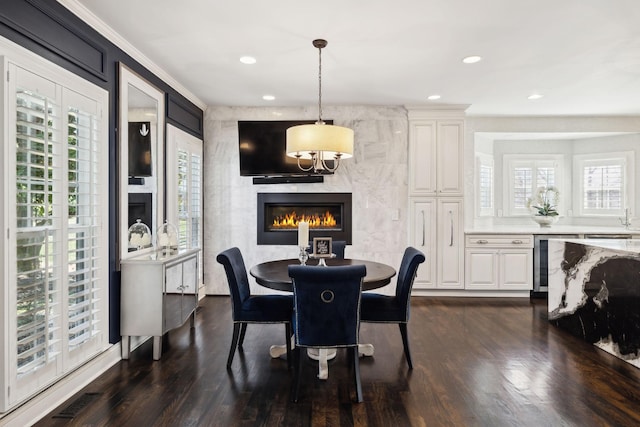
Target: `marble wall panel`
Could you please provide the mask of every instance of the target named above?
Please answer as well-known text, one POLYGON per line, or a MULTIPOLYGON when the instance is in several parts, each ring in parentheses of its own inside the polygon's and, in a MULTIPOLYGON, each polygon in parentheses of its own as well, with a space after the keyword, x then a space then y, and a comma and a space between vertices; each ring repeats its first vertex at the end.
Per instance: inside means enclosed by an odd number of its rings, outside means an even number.
MULTIPOLYGON (((247 269, 259 262, 297 256, 297 246, 257 245, 256 236, 257 192, 351 192, 353 200, 353 245, 346 247, 346 256, 352 258, 364 258, 386 263, 397 268, 407 243, 408 194, 407 173, 408 120, 406 110, 401 107, 355 106, 323 106, 323 118, 334 120, 334 124, 354 128, 355 138, 354 158, 345 160, 334 175, 326 176, 324 183, 304 184, 253 185, 251 177, 240 177, 237 120, 315 120, 318 110, 310 108, 210 107, 205 114, 204 180, 204 278, 207 294, 227 294, 228 290, 223 268, 214 259, 221 250, 236 246, 242 250, 247 269)), ((273 292, 259 286, 251 279, 253 293, 273 292)), ((383 292, 389 292, 396 286, 393 281, 383 292)))

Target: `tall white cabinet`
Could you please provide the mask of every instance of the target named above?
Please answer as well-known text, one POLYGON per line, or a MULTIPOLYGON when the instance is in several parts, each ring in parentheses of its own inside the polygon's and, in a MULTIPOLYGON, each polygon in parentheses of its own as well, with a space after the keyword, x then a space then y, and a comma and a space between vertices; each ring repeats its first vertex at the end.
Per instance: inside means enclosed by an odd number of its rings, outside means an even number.
POLYGON ((426 291, 438 289, 459 290, 464 289, 463 164, 464 126, 464 106, 450 109, 417 108, 408 108, 409 126, 409 211, 410 217, 409 244, 424 252, 427 260, 419 267, 412 294, 418 295, 426 291))

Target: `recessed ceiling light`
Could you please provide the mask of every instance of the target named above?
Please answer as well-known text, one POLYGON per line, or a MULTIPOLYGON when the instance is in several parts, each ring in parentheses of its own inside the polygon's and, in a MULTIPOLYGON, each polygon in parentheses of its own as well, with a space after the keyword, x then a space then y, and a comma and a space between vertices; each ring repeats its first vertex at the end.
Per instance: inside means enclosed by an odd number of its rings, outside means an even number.
POLYGON ((437 100, 441 98, 441 96, 436 94, 432 95, 431 95, 426 98, 429 100, 437 100))
POLYGON ((250 56, 244 56, 240 57, 240 62, 244 64, 248 64, 249 65, 254 64, 257 62, 255 58, 250 56))
POLYGON ((275 96, 271 95, 265 95, 261 98, 266 101, 271 101, 275 100, 275 96))
POLYGON ((476 63, 482 60, 483 59, 479 56, 469 56, 462 59, 462 61, 463 63, 470 64, 476 63))
POLYGON ((541 98, 544 96, 541 94, 539 94, 535 93, 537 94, 532 94, 528 96, 528 99, 531 100, 536 100, 541 98))

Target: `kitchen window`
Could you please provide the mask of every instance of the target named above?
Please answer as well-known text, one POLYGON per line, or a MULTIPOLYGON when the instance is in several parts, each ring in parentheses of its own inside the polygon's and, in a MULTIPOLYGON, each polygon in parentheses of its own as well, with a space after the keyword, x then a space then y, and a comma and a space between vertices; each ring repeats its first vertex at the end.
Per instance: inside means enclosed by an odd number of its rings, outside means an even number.
POLYGON ((476 204, 478 212, 478 216, 494 216, 494 161, 492 156, 480 153, 476 156, 477 174, 477 187, 479 190, 476 194, 476 204))
POLYGON ((574 156, 574 180, 578 186, 575 204, 578 209, 578 214, 586 216, 615 216, 622 215, 629 202, 634 191, 633 187, 634 165, 632 152, 621 152, 619 153, 595 154, 578 155, 574 156))
POLYGON ((539 155, 532 156, 522 155, 505 155, 503 164, 505 165, 504 174, 504 191, 503 196, 506 207, 506 215, 513 216, 531 215, 531 212, 527 205, 529 200, 535 193, 537 188, 542 187, 548 187, 552 186, 558 188, 562 194, 561 182, 562 172, 562 155, 553 155, 542 157, 539 155))

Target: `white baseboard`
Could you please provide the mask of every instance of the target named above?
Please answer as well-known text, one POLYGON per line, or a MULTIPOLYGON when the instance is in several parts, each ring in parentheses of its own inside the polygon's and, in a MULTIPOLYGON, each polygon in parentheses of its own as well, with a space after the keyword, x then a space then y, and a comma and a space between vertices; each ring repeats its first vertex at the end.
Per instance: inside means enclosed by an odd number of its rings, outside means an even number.
POLYGON ((510 298, 530 298, 530 290, 518 291, 482 290, 426 290, 422 289, 418 290, 414 288, 412 291, 412 297, 430 296, 451 297, 477 297, 510 298))
POLYGON ((57 382, 53 385, 11 411, 1 415, 0 425, 9 427, 14 426, 18 427, 31 426, 49 413, 111 367, 121 360, 121 345, 118 343, 113 345, 105 351, 57 382))

